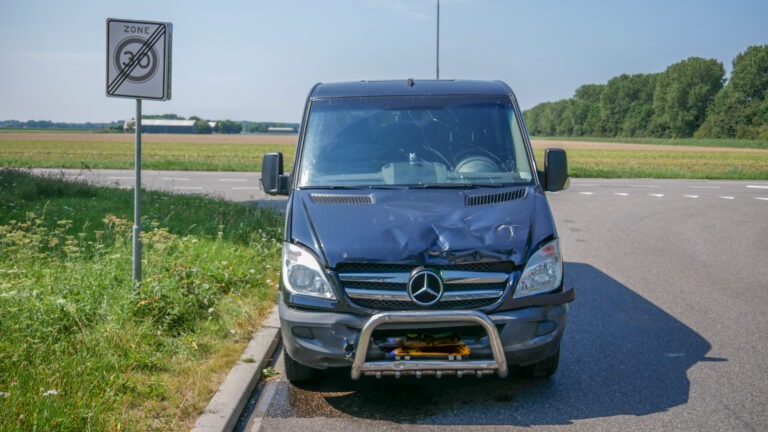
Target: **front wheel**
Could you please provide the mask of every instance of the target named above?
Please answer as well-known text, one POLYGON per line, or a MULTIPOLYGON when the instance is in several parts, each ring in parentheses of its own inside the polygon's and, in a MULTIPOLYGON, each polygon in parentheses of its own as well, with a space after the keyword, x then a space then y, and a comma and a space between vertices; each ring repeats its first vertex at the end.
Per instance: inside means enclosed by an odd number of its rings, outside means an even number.
POLYGON ((317 378, 319 370, 317 369, 306 366, 296 361, 292 358, 291 358, 286 349, 284 352, 284 359, 286 376, 289 381, 293 383, 308 382, 317 378))
POLYGON ((560 349, 553 355, 539 362, 519 368, 519 375, 528 378, 548 378, 555 374, 559 365, 560 349))

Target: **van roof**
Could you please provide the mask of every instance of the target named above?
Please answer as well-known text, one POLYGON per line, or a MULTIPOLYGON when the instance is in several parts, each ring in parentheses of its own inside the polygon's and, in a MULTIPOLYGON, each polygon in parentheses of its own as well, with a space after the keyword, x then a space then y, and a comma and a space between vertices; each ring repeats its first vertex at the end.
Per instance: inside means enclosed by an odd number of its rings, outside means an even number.
POLYGON ((459 95, 463 94, 484 95, 508 95, 512 92, 507 85, 500 81, 452 80, 417 80, 410 79, 406 80, 370 81, 361 81, 330 83, 319 83, 315 86, 310 94, 310 98, 325 98, 371 96, 440 95, 459 95))

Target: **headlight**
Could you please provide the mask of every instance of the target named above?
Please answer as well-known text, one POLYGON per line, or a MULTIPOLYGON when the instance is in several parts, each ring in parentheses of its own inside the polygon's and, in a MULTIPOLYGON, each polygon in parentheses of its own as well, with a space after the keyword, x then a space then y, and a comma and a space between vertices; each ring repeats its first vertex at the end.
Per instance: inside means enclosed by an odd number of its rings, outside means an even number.
POLYGON ((556 239, 544 245, 530 257, 521 277, 514 294, 514 298, 519 298, 537 294, 542 294, 557 289, 560 285, 562 281, 562 259, 559 246, 559 240, 556 239))
POLYGON ((288 291, 294 294, 304 295, 318 297, 328 299, 337 299, 333 291, 322 267, 315 257, 308 251, 302 247, 288 243, 283 243, 282 266, 282 276, 284 285, 288 291))

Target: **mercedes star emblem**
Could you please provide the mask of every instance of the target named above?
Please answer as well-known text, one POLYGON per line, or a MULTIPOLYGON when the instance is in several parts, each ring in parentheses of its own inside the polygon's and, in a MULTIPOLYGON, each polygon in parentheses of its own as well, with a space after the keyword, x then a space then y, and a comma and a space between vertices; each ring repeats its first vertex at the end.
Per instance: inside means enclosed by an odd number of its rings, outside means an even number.
POLYGON ((442 280, 438 274, 430 270, 422 269, 415 272, 410 279, 408 286, 408 293, 413 302, 421 306, 427 307, 433 305, 439 301, 443 294, 443 284, 442 280))

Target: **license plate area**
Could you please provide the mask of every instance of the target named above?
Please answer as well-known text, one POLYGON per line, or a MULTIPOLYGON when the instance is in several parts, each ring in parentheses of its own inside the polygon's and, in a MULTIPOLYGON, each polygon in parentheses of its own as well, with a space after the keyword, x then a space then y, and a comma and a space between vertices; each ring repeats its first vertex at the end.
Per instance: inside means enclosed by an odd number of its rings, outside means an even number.
POLYGON ((445 332, 419 331, 398 335, 394 334, 374 341, 379 349, 385 353, 387 359, 396 359, 414 357, 438 359, 460 359, 470 354, 470 349, 457 332, 449 331, 445 332))

